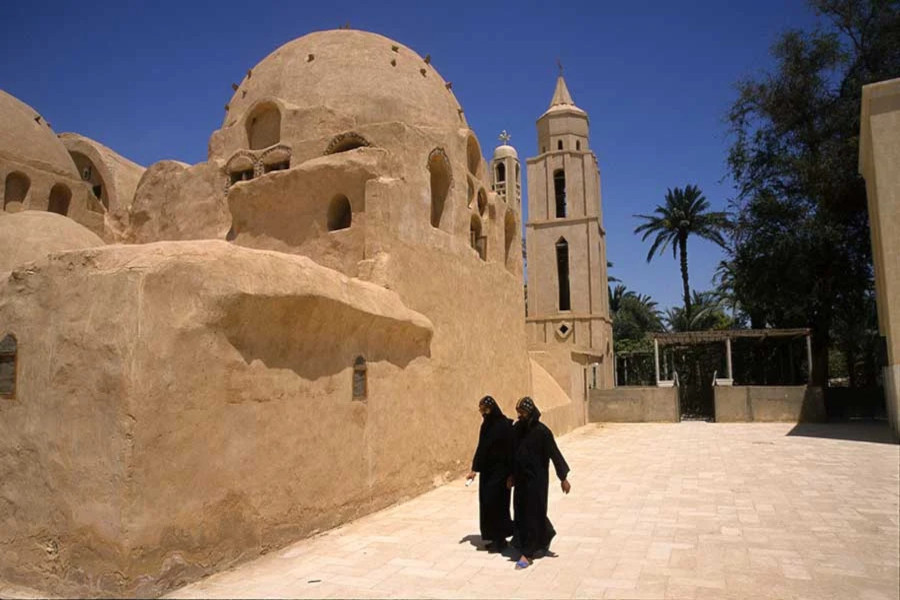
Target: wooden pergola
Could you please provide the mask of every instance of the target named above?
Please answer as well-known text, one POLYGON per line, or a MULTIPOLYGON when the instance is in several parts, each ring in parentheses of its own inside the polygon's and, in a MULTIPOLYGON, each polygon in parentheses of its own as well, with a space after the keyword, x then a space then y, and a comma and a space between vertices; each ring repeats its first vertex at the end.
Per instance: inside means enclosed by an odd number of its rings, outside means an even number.
POLYGON ((733 384, 733 378, 731 340, 739 338, 806 338, 806 344, 808 367, 811 377, 812 359, 811 332, 810 328, 797 328, 793 329, 760 329, 738 330, 722 330, 668 333, 648 333, 654 344, 655 376, 657 387, 670 387, 676 384, 674 380, 660 380, 659 346, 688 346, 698 344, 717 342, 725 342, 727 377, 715 379, 715 385, 722 385, 729 386, 733 384))

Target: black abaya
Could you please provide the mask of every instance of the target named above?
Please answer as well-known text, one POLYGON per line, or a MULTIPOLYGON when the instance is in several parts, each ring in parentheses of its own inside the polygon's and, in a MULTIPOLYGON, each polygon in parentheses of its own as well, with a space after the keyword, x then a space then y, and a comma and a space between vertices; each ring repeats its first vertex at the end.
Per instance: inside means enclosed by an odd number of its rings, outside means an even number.
POLYGON ((510 517, 510 490, 506 487, 507 479, 511 472, 513 422, 496 409, 486 416, 481 426, 478 446, 473 460, 472 471, 479 472, 479 487, 480 527, 482 539, 499 543, 505 542, 505 538, 512 535, 512 521, 510 517))
POLYGON ((560 480, 565 480, 570 469, 558 448, 553 435, 549 428, 539 421, 539 414, 536 410, 530 419, 517 421, 514 427, 515 450, 513 463, 515 484, 514 499, 515 521, 515 535, 522 554, 530 558, 540 549, 547 549, 556 533, 547 515, 549 476, 549 461, 553 462, 556 473, 560 480))

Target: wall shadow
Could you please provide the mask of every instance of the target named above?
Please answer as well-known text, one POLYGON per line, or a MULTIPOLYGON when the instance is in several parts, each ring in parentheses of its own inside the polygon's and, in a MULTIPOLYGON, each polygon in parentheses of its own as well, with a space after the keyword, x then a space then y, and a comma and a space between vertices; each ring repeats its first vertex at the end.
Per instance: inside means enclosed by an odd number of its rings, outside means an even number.
POLYGON ((833 423, 799 423, 786 435, 790 436, 813 437, 828 439, 890 444, 897 444, 898 442, 886 421, 859 421, 857 422, 833 423))

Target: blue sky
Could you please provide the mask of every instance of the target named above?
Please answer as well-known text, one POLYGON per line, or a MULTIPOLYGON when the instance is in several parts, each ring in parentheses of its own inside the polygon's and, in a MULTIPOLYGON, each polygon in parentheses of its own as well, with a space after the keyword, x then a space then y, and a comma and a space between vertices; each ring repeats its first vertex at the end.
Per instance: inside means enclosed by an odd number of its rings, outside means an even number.
MULTIPOLYGON (((474 2, 232 2, 198 3, 163 1, 5 3, 0 29, 0 86, 41 112, 57 132, 72 131, 94 138, 144 166, 165 158, 194 163, 205 160, 209 135, 220 126, 233 83, 276 47, 307 32, 349 24, 353 28, 378 32, 432 57, 434 66, 450 82, 488 158, 502 129, 509 131, 522 159, 537 154, 535 120, 546 109, 553 92, 559 57, 574 101, 591 115, 591 146, 599 158, 608 255, 615 266, 611 272, 633 290, 653 296, 663 307, 681 304, 678 264, 669 254, 644 262, 649 246, 632 233, 639 221, 631 215, 652 212, 669 187, 699 184, 714 208, 725 209, 734 192, 725 167, 728 142, 725 114, 735 97, 735 81, 770 68, 769 48, 783 29, 812 27, 817 20, 804 0, 784 0, 667 2, 662 1, 534 3, 474 2)), ((721 253, 711 244, 692 239, 688 248, 692 288, 707 289, 721 253)))

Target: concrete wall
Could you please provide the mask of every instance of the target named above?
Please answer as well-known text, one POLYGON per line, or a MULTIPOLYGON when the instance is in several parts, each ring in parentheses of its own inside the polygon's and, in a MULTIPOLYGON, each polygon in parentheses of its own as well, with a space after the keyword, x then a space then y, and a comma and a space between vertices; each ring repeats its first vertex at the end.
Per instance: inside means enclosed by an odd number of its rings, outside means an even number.
POLYGON ((715 391, 715 418, 717 422, 769 422, 773 421, 796 422, 819 422, 825 420, 825 410, 822 389, 817 387, 797 386, 716 386, 715 391))
POLYGON ((619 387, 614 389, 598 390, 590 390, 589 398, 589 422, 676 422, 680 421, 677 388, 672 387, 619 387))
POLYGON ((864 176, 866 183, 880 334, 886 337, 888 358, 884 382, 888 415, 892 429, 900 438, 900 397, 897 375, 900 368, 900 238, 896 233, 900 225, 900 162, 900 78, 863 86, 862 104, 859 171, 864 176))

